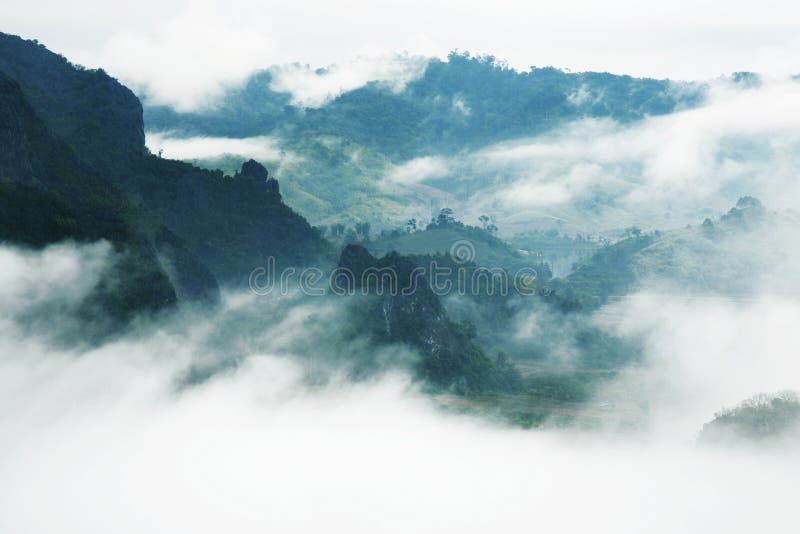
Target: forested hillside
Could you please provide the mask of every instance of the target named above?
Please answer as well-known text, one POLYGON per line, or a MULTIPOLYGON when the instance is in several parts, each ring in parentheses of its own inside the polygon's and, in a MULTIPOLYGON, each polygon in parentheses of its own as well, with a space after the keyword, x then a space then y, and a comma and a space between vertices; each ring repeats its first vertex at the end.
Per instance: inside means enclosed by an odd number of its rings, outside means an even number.
POLYGON ((377 82, 341 94, 318 108, 305 108, 292 104, 291 94, 274 91, 271 87, 273 74, 268 70, 255 74, 240 87, 227 92, 213 108, 180 114, 167 107, 145 107, 147 127, 153 130, 178 130, 188 135, 244 137, 269 134, 293 137, 328 135, 340 137, 384 154, 396 162, 432 153, 450 153, 551 130, 567 121, 587 117, 606 117, 625 122, 662 114, 699 104, 705 95, 702 85, 590 72, 572 73, 548 67, 519 72, 493 57, 452 52, 445 61, 431 58, 421 78, 412 81, 400 92, 377 82))
MULTIPOLYGON (((143 213, 135 219, 142 232, 152 240, 158 239, 165 231, 178 236, 179 241, 208 268, 221 283, 243 284, 253 269, 264 264, 267 257, 272 256, 282 265, 300 265, 330 254, 328 246, 316 230, 281 201, 280 195, 268 189, 260 178, 244 175, 226 176, 221 172, 207 171, 182 162, 167 160, 151 154, 145 147, 141 105, 133 93, 103 72, 87 70, 75 66, 37 43, 2 34, 0 38, 0 70, 16 81, 22 93, 46 128, 73 151, 80 163, 108 187, 120 191, 131 205, 143 213)), ((57 181, 64 178, 59 172, 53 179, 57 181)))

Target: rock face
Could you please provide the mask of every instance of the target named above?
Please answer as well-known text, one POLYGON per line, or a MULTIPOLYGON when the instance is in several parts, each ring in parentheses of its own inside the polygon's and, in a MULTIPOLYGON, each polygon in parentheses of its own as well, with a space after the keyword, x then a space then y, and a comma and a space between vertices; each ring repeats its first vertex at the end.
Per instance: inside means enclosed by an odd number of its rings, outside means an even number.
POLYGON ((141 104, 132 91, 120 84, 101 70, 86 70, 77 68, 63 57, 54 54, 38 43, 24 40, 19 37, 0 33, 0 70, 18 82, 28 100, 54 136, 66 142, 84 163, 90 162, 95 154, 103 152, 115 157, 126 154, 142 154, 146 151, 141 104))
POLYGON ((449 319, 438 295, 432 290, 428 280, 411 259, 393 252, 379 259, 374 258, 366 249, 358 245, 347 245, 342 252, 339 263, 339 272, 351 279, 355 288, 373 295, 372 305, 363 311, 363 323, 370 325, 375 337, 385 342, 409 344, 420 353, 421 359, 416 370, 419 377, 436 386, 462 393, 495 390, 513 390, 519 386, 520 380, 517 370, 508 364, 491 361, 474 339, 474 332, 470 325, 456 324, 449 319))
POLYGON ((242 177, 248 178, 259 181, 264 182, 268 179, 268 171, 263 165, 252 159, 244 163, 239 174, 242 177))
POLYGON ((244 163, 237 177, 243 179, 250 180, 258 184, 263 184, 265 193, 280 199, 280 190, 278 181, 274 177, 270 177, 266 168, 257 161, 251 159, 244 163))
POLYGON ((414 275, 413 271, 417 266, 413 261, 394 252, 388 254, 380 259, 376 259, 364 248, 358 245, 349 245, 343 250, 339 267, 353 272, 356 289, 366 286, 369 291, 381 297, 381 315, 385 334, 389 339, 399 341, 411 341, 433 355, 438 355, 443 347, 448 344, 450 335, 450 325, 445 310, 439 298, 430 287, 427 277, 414 275))
POLYGON ((24 98, 18 84, 0 72, 0 148, 0 164, 1 176, 31 183, 35 181, 35 176, 39 173, 40 159, 37 155, 37 141, 41 141, 45 134, 43 126, 38 120, 29 104, 24 98))
POLYGON ((103 239, 111 241, 122 259, 100 284, 87 311, 90 320, 111 323, 125 320, 142 311, 154 311, 176 302, 175 289, 158 262, 155 246, 122 215, 136 211, 123 196, 89 168, 83 165, 67 145, 52 137, 23 95, 20 86, 0 72, 0 198, 0 240, 39 247, 65 239, 88 241, 103 239))
POLYGON ((266 182, 266 192, 271 195, 276 197, 281 198, 280 194, 280 190, 278 180, 274 178, 269 178, 266 182))
MULTIPOLYGON (((42 124, 65 149, 71 149, 75 161, 114 189, 138 211, 135 217, 140 231, 153 246, 164 242, 158 238, 164 229, 175 238, 165 250, 165 258, 175 251, 176 242, 181 244, 183 261, 167 262, 181 266, 192 256, 205 265, 219 282, 228 285, 246 285, 250 273, 272 256, 279 267, 308 264, 323 258, 332 260, 330 246, 307 221, 281 202, 278 184, 258 162, 248 162, 241 171, 242 179, 231 179, 220 172, 203 170, 186 163, 163 159, 148 153, 144 143, 141 105, 132 92, 101 71, 90 71, 77 67, 35 42, 0 33, 0 69, 18 84, 20 92, 42 124)), ((175 279, 202 280, 205 276, 188 276, 175 279)), ((59 180, 60 171, 55 169, 50 175, 59 180)), ((203 287, 185 293, 204 293, 203 287)), ((19 145, 14 152, 25 151, 25 146, 19 145)))

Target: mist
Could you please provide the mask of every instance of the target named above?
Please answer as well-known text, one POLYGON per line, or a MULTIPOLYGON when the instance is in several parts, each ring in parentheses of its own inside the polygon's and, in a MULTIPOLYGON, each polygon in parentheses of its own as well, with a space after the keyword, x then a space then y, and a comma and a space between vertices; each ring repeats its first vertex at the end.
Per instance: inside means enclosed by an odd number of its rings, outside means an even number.
MULTIPOLYGON (((700 425, 722 406, 758 391, 798 387, 796 355, 800 340, 791 330, 800 316, 800 303, 786 298, 698 303, 642 294, 604 311, 621 334, 643 336, 647 347, 646 361, 616 383, 652 405, 648 426, 626 432, 545 426, 540 431, 521 431, 495 419, 455 413, 444 408, 441 397, 424 395, 400 365, 381 365, 381 371, 353 381, 347 363, 364 347, 359 340, 333 334, 341 329, 342 309, 335 303, 288 296, 279 299, 227 293, 218 310, 202 315, 187 307, 157 320, 142 319, 116 338, 94 346, 52 344, 46 327, 31 330, 22 326, 49 301, 77 304, 87 291, 70 285, 80 272, 90 281, 108 259, 107 245, 64 245, 37 252, 3 246, 4 287, 19 287, 26 296, 36 286, 39 297, 2 306, 0 368, 0 530, 11 532, 235 532, 347 530, 353 532, 531 531, 664 532, 793 532, 797 516, 790 496, 796 485, 798 462, 794 450, 702 449, 693 442, 700 425), (214 370, 203 380, 187 379, 197 367, 214 370)), ((46 311, 51 327, 57 327, 71 306, 46 311)), ((398 353, 386 354, 386 361, 397 361, 398 353)))
POLYGON ((376 82, 396 92, 402 91, 408 83, 423 75, 429 59, 421 56, 397 55, 359 56, 351 60, 313 69, 309 65, 291 64, 272 67, 270 71, 273 77, 270 87, 273 91, 290 93, 292 97, 292 104, 304 108, 313 108, 321 106, 343 93, 363 86, 370 82, 376 82))
POLYGON ((207 137, 183 137, 173 132, 147 132, 146 143, 150 151, 154 153, 159 153, 164 157, 172 159, 189 160, 218 158, 227 155, 232 155, 244 158, 255 158, 268 162, 277 161, 288 156, 282 152, 277 139, 269 136, 261 136, 246 138, 207 137))
MULTIPOLYGON (((431 154, 392 163, 375 157, 359 169, 371 187, 382 188, 382 195, 404 200, 406 207, 382 214, 398 224, 411 217, 427 218, 434 207, 450 207, 465 221, 475 221, 484 213, 494 218, 502 236, 537 228, 556 227, 567 234, 588 233, 617 237, 622 229, 634 226, 650 230, 680 228, 726 212, 741 196, 754 195, 772 209, 796 208, 800 195, 796 173, 800 142, 795 125, 800 121, 800 83, 790 79, 764 77, 760 85, 744 86, 726 78, 709 81, 706 101, 698 107, 626 123, 605 119, 585 119, 558 124, 550 131, 531 138, 516 139, 470 150, 464 149, 455 155, 431 154)), ((213 167, 225 155, 266 160, 299 194, 290 198, 302 209, 302 201, 311 194, 331 203, 328 193, 312 178, 288 164, 314 155, 307 144, 308 154, 292 152, 299 142, 280 135, 242 138, 188 137, 183 132, 148 132, 148 145, 153 152, 163 149, 165 157, 203 161, 213 167)), ((338 93, 325 79, 338 80, 350 75, 339 69, 319 73, 297 65, 274 73, 273 84, 291 92, 295 101, 315 106, 338 93)), ((408 58, 384 64, 382 82, 399 89, 415 63, 408 58)), ((352 153, 337 154, 334 145, 326 145, 333 155, 330 165, 340 165, 330 172, 352 180, 352 153)), ((314 211, 302 211, 313 224, 328 222, 332 214, 319 215, 314 211)), ((379 63, 353 64, 364 74, 379 63)), ((603 100, 604 95, 579 94, 575 97, 603 100)), ((467 110, 470 102, 460 102, 467 110)), ((373 221, 385 225, 391 221, 373 221)))
POLYGON ((471 221, 484 212, 495 217, 501 230, 508 234, 559 219, 566 231, 613 230, 633 225, 658 229, 682 227, 701 216, 716 215, 728 210, 740 196, 755 195, 773 209, 795 208, 800 197, 796 175, 799 142, 796 125, 800 117, 800 84, 791 80, 769 79, 759 88, 741 88, 721 79, 711 83, 708 99, 702 106, 628 124, 607 120, 589 119, 567 123, 546 134, 493 145, 452 157, 430 156, 409 161, 388 173, 385 179, 405 184, 412 182, 438 186, 466 199, 458 209, 471 221))

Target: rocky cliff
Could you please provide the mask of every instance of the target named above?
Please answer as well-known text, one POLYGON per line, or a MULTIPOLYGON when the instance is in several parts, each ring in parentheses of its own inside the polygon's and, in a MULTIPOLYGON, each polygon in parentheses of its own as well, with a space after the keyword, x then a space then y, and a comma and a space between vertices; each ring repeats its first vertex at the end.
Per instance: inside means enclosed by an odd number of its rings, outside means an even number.
MULTIPOLYGON (((278 266, 303 265, 331 256, 331 248, 314 228, 282 202, 275 180, 262 181, 246 175, 253 165, 235 177, 224 176, 221 172, 203 170, 182 162, 163 159, 148 153, 144 144, 141 105, 132 92, 100 70, 87 70, 74 65, 35 42, 0 33, 0 70, 17 83, 21 93, 45 128, 72 153, 82 168, 122 194, 128 205, 139 212, 136 218, 139 230, 155 246, 162 242, 163 229, 185 248, 184 261, 170 261, 174 265, 187 264, 187 258, 194 255, 223 284, 238 286, 244 284, 252 271, 273 256, 278 266)), ((58 181, 62 177, 56 172, 51 175, 58 181)), ((191 290, 203 294, 203 287, 191 290)))
POLYGON ((341 253, 337 274, 348 279, 336 285, 350 284, 355 291, 365 292, 372 296, 371 305, 361 310, 361 320, 380 342, 407 344, 417 350, 421 357, 416 370, 419 377, 436 386, 460 393, 472 393, 484 391, 513 391, 521 385, 521 378, 514 367, 500 359, 492 361, 476 341, 472 325, 455 323, 449 319, 439 297, 433 290, 427 277, 411 258, 391 253, 379 259, 374 257, 363 247, 349 244, 341 253))

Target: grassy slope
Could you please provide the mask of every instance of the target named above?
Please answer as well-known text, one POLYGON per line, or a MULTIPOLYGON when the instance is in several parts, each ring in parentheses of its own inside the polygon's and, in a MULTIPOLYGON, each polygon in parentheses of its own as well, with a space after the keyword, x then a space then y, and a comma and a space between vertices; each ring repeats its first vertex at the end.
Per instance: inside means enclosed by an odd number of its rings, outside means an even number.
POLYGON ((448 227, 438 228, 406 234, 396 237, 378 239, 367 244, 367 248, 375 255, 383 255, 393 250, 406 255, 422 255, 449 254, 452 247, 464 241, 468 241, 474 248, 475 253, 474 261, 477 265, 490 268, 499 267, 514 271, 524 267, 529 267, 538 263, 537 258, 531 257, 513 248, 501 240, 477 228, 472 227, 448 227))

